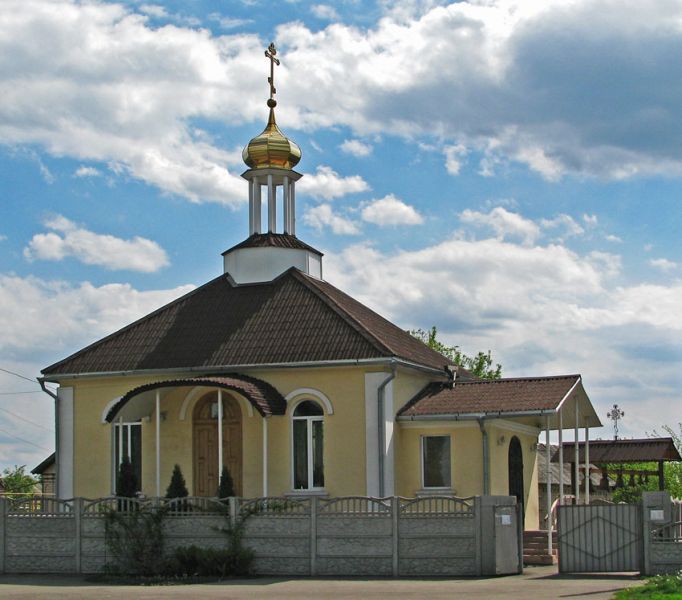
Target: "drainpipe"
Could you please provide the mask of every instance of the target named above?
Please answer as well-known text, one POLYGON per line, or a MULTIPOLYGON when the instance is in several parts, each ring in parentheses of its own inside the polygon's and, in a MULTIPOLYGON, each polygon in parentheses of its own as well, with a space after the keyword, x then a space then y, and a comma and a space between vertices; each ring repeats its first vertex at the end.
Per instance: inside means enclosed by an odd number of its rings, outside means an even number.
POLYGON ((384 411, 385 388, 396 376, 396 367, 395 362, 391 361, 391 374, 384 379, 378 387, 377 392, 378 437, 378 460, 379 482, 379 497, 384 497, 385 491, 384 473, 385 469, 385 420, 384 411))
POLYGON ((59 498, 59 480, 60 476, 59 461, 59 437, 60 425, 58 401, 59 401, 58 395, 53 392, 46 387, 44 379, 40 378, 36 378, 43 391, 54 399, 55 415, 55 479, 54 484, 55 494, 55 498, 59 498))
POLYGON ((479 418, 478 420, 480 429, 482 436, 483 471, 483 495, 490 495, 489 474, 489 461, 488 438, 488 433, 484 426, 484 418, 479 418))

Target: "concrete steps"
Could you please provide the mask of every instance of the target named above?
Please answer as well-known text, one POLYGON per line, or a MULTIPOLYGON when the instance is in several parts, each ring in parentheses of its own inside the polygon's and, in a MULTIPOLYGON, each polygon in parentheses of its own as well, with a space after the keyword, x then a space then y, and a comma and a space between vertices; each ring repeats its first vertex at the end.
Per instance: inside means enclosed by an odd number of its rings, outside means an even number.
POLYGON ((557 535, 555 530, 552 534, 552 551, 550 555, 547 550, 547 531, 541 530, 530 530, 523 533, 523 563, 529 565, 551 565, 557 563, 557 535))

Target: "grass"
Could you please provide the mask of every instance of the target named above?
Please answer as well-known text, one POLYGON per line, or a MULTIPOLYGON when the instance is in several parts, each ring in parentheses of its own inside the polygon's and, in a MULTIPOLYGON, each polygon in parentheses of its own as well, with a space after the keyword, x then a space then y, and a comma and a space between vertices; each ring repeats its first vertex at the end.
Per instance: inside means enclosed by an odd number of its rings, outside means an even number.
POLYGON ((644 585, 635 587, 620 591, 615 595, 615 600, 636 600, 640 599, 655 600, 682 600, 682 570, 675 575, 662 575, 656 576, 646 581, 644 585))

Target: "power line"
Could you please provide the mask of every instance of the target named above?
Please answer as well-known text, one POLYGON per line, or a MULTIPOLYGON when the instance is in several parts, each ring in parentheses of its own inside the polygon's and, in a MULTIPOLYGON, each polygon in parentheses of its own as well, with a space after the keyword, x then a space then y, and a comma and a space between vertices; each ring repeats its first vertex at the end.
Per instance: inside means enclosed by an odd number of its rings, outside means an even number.
POLYGON ((20 374, 1 367, 0 366, 0 371, 7 373, 33 383, 37 384, 36 380, 25 376, 20 374))
POLYGON ((40 424, 8 410, 0 407, 0 411, 7 413, 12 416, 25 422, 49 432, 54 433, 54 430, 47 428, 40 424))
POLYGON ((32 442, 19 437, 12 434, 3 429, 0 428, 0 433, 3 433, 8 436, 12 438, 40 449, 48 452, 50 451, 49 449, 39 445, 32 442))

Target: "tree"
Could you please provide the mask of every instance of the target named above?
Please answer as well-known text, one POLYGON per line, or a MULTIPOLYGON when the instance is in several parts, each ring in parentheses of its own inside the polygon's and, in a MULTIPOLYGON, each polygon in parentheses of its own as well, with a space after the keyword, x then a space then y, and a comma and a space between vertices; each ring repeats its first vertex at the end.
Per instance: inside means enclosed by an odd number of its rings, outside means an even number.
POLYGON ((166 491, 166 498, 183 498, 188 496, 188 492, 183 474, 179 465, 175 463, 174 467, 169 485, 166 491))
POLYGON ((30 474, 25 472, 26 465, 19 466, 15 465, 13 469, 9 468, 3 470, 1 479, 5 494, 30 494, 34 492, 34 487, 39 481, 30 474))
POLYGON ((429 331, 425 331, 421 329, 411 330, 409 333, 424 343, 432 349, 447 357, 456 365, 461 366, 471 372, 474 376, 484 379, 500 379, 502 374, 502 367, 498 362, 493 368, 493 361, 490 349, 486 352, 480 351, 473 357, 468 356, 461 351, 458 346, 449 346, 437 339, 437 327, 433 325, 429 331))
MULTIPOLYGON (((678 462, 666 462, 664 465, 665 488, 674 498, 682 499, 682 463, 678 462)), ((682 454, 682 422, 678 422, 679 432, 674 430, 671 426, 665 424, 662 428, 673 440, 673 442, 681 456, 682 454)), ((661 437, 655 429, 650 437, 661 437)))
POLYGON ((223 466, 222 472, 220 478, 219 487, 217 493, 218 498, 226 498, 235 496, 234 482, 227 466, 223 466))
POLYGON ((132 465, 128 456, 124 456, 118 470, 116 492, 117 496, 122 497, 128 497, 132 498, 137 496, 138 486, 137 478, 132 465))

